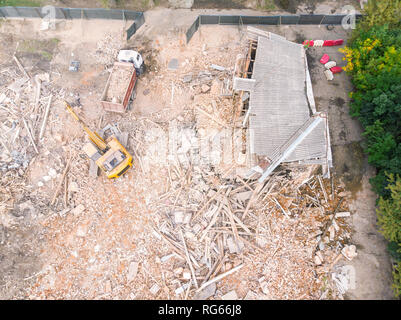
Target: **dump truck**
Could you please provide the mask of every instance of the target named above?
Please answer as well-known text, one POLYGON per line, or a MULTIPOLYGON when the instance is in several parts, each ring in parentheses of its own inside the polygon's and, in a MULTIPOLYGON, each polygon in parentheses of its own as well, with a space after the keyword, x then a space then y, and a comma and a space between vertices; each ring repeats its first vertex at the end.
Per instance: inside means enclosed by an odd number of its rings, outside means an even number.
POLYGON ((137 52, 133 50, 120 50, 118 57, 118 61, 114 63, 113 67, 101 97, 101 104, 104 110, 113 112, 124 113, 130 106, 133 102, 134 96, 134 90, 138 77, 145 71, 145 66, 141 55, 137 52))
POLYGON ((90 130, 83 120, 80 119, 69 104, 65 100, 65 105, 67 110, 80 125, 87 134, 90 141, 83 147, 83 151, 85 152, 89 159, 93 160, 100 169, 105 173, 107 177, 111 179, 120 177, 132 167, 132 157, 115 136, 111 136, 109 139, 105 140, 96 132, 90 130))

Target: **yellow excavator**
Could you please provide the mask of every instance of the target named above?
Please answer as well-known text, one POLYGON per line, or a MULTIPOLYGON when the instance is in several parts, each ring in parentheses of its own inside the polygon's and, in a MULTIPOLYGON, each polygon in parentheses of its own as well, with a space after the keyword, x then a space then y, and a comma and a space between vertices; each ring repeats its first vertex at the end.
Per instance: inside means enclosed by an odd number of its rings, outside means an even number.
POLYGON ((91 131, 83 121, 77 115, 69 104, 65 101, 66 108, 77 122, 79 123, 87 134, 91 142, 87 143, 83 148, 84 151, 91 160, 95 161, 96 165, 101 168, 109 179, 117 178, 124 174, 132 165, 132 157, 115 136, 112 136, 105 141, 97 132, 91 131))

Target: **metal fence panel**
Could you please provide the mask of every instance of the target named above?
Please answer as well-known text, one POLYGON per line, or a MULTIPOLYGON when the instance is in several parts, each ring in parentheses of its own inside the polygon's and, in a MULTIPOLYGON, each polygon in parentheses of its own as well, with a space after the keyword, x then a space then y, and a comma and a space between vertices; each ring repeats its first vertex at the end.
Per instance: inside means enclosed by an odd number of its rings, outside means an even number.
POLYGON ((300 17, 298 23, 299 24, 312 24, 316 25, 321 24, 322 21, 325 15, 300 15, 300 17))
POLYGON ((124 16, 123 14, 123 10, 113 9, 108 9, 104 10, 100 9, 86 9, 85 12, 88 19, 108 19, 119 20, 123 20, 124 16))
POLYGON ((62 8, 62 10, 66 17, 66 19, 80 19, 81 17, 85 17, 83 13, 83 10, 79 8, 62 8))
POLYGON ((135 21, 127 30, 127 41, 135 34, 137 29, 135 21))
POLYGON ((127 11, 126 9, 124 12, 126 21, 127 20, 137 20, 144 19, 144 15, 143 12, 127 11))
POLYGON ((11 7, 2 7, 2 11, 4 16, 7 17, 20 17, 20 16, 17 10, 15 9, 17 8, 11 7))
POLYGON ((218 24, 219 22, 219 16, 215 15, 200 15, 200 24, 218 24))
POLYGON ((197 17, 197 18, 188 30, 187 29, 186 36, 186 42, 188 43, 191 39, 194 33, 198 30, 200 22, 200 16, 197 17))
POLYGON ((219 18, 219 24, 237 25, 240 23, 240 16, 222 15, 220 15, 219 18))
POLYGON ((329 25, 329 24, 333 25, 337 25, 341 24, 342 20, 345 16, 346 15, 327 15, 323 17, 322 24, 326 24, 329 25))
POLYGON ((242 22, 244 25, 253 24, 260 24, 260 18, 262 17, 258 16, 241 16, 242 22))
POLYGON ((40 11, 36 9, 38 8, 28 7, 19 7, 15 8, 20 16, 28 18, 41 18, 40 11))
POLYGON ((290 25, 294 24, 298 24, 300 17, 297 15, 289 15, 287 16, 281 16, 281 19, 280 24, 290 25))
POLYGON ((263 25, 275 25, 279 24, 280 20, 280 16, 264 16, 260 17, 260 24, 263 25))

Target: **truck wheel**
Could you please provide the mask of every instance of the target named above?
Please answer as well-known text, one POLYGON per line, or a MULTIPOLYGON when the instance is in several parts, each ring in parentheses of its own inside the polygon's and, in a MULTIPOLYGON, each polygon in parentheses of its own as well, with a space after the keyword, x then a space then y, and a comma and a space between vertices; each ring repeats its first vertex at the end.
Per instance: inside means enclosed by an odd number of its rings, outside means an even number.
POLYGON ((139 75, 143 74, 145 71, 145 66, 143 63, 139 69, 139 75))

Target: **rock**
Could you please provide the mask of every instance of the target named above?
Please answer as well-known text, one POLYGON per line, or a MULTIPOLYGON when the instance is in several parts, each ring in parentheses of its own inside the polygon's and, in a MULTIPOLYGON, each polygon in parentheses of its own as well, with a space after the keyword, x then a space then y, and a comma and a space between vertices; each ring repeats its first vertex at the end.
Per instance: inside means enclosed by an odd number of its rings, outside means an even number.
POLYGON ((174 271, 173 271, 175 275, 179 276, 180 275, 183 273, 183 268, 181 267, 177 267, 179 268, 174 269, 174 271))
POLYGON ((174 214, 174 222, 177 224, 182 224, 184 220, 184 212, 180 211, 176 211, 174 214))
POLYGON ((183 222, 184 224, 188 224, 190 221, 192 217, 192 214, 190 213, 186 213, 184 216, 183 222))
POLYGON ((139 266, 138 262, 131 262, 128 269, 127 279, 129 282, 133 280, 136 276, 138 271, 138 266, 139 266))
POLYGON ((82 225, 78 226, 76 234, 78 237, 82 237, 86 236, 87 232, 87 225, 82 225))
POLYGON ((167 261, 171 258, 175 256, 174 252, 173 254, 171 254, 164 256, 160 259, 161 261, 161 263, 163 263, 167 261))
POLYGON ((193 232, 187 231, 185 233, 185 237, 192 240, 193 239, 195 239, 195 234, 193 232))
POLYGON ((235 290, 232 290, 221 297, 223 301, 224 300, 238 300, 238 298, 237 294, 235 290))
POLYGON ((38 187, 43 187, 44 185, 45 184, 41 181, 40 181, 37 183, 38 187))
POLYGON ((155 283, 150 289, 149 289, 152 294, 155 295, 157 294, 160 289, 159 285, 155 283))
POLYGON ((192 299, 197 300, 205 300, 211 297, 215 294, 216 288, 216 284, 214 283, 212 283, 201 291, 195 294, 194 298, 192 299))
POLYGON ((232 237, 228 237, 230 238, 227 238, 227 245, 230 252, 231 253, 236 253, 238 250, 238 248, 233 238, 232 237))
POLYGON ((252 191, 247 191, 243 192, 240 192, 233 195, 233 198, 242 202, 246 202, 244 201, 249 200, 252 194, 252 191))
POLYGON ((46 182, 50 181, 52 178, 51 177, 46 175, 45 177, 44 175, 42 179, 46 182))
POLYGON ((188 83, 192 81, 192 74, 189 74, 184 76, 182 81, 185 83, 188 83))
POLYGON ((29 200, 19 204, 18 206, 19 210, 19 214, 17 214, 17 215, 13 213, 14 215, 19 216, 25 216, 30 214, 33 215, 35 214, 36 210, 31 201, 29 200))
POLYGON ((71 211, 72 214, 77 215, 81 214, 85 209, 85 206, 82 204, 80 204, 73 209, 71 211))
POLYGON ((344 247, 341 252, 344 256, 346 258, 350 261, 357 256, 356 247, 355 245, 348 245, 344 247))
POLYGON ((335 218, 341 218, 348 217, 350 216, 350 212, 339 212, 335 214, 335 218))
POLYGON ((314 263, 317 265, 321 265, 322 264, 322 260, 318 257, 320 256, 315 255, 314 259, 314 263))
POLYGON ((79 192, 80 190, 79 186, 78 185, 74 180, 73 182, 71 182, 68 186, 69 191, 72 192, 79 192))
POLYGON ((57 176, 57 171, 55 169, 51 168, 48 173, 48 175, 52 178, 56 178, 57 176))
POLYGON ((183 271, 182 275, 183 279, 187 280, 191 279, 191 273, 190 271, 186 269, 186 270, 183 271))
POLYGON ((201 87, 202 94, 203 93, 205 93, 209 91, 210 90, 210 86, 209 86, 205 84, 204 83, 201 87))

